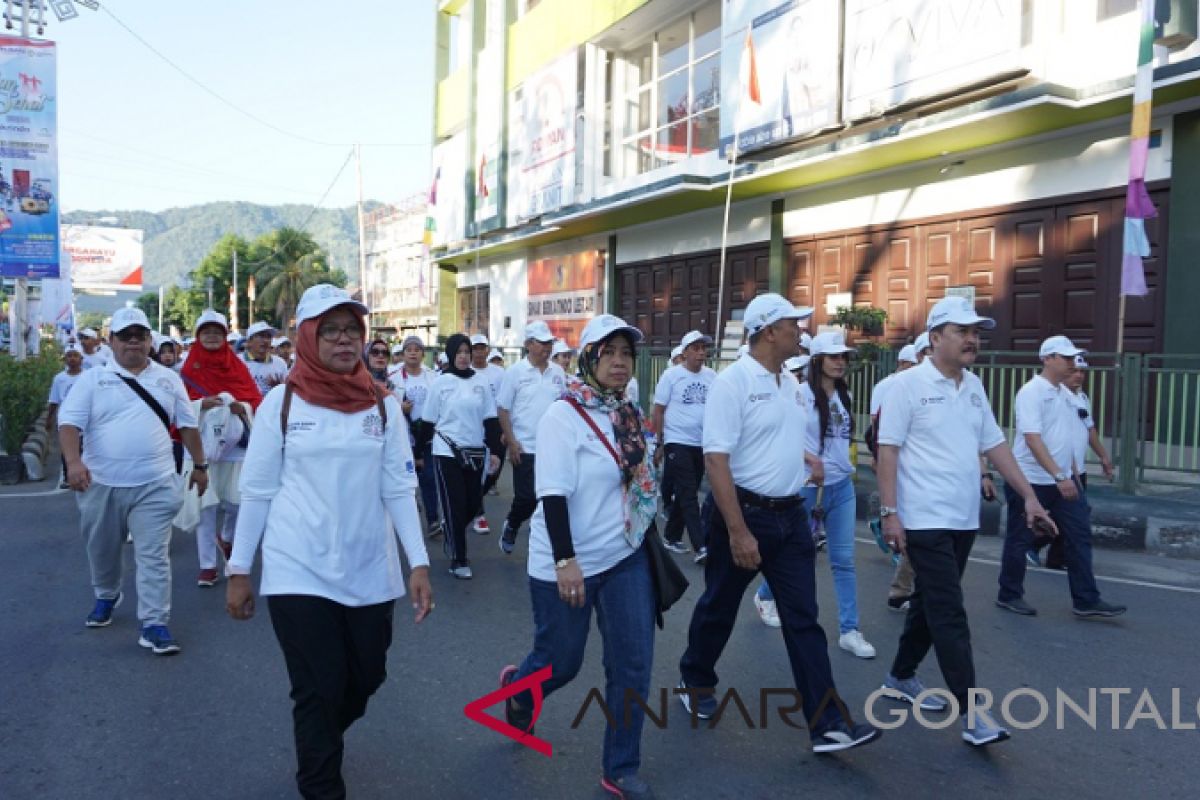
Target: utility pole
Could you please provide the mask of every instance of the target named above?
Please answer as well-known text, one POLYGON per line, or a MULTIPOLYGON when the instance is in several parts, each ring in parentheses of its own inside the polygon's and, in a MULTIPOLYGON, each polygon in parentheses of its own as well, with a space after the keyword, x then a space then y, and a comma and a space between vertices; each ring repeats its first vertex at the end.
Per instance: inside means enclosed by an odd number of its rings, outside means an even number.
MULTIPOLYGON (((367 290, 366 251, 365 242, 365 225, 363 203, 363 187, 361 157, 361 144, 355 144, 357 181, 357 209, 359 253, 360 283, 362 302, 370 308, 367 290)), ((366 322, 368 338, 371 330, 371 315, 369 311, 366 322)))
POLYGON ((165 285, 160 285, 159 290, 158 315, 158 323, 157 330, 162 333, 163 329, 165 294, 165 285))
POLYGON ((238 256, 237 249, 235 244, 232 255, 232 276, 231 323, 231 330, 239 330, 238 315, 238 256))
MULTIPOLYGON (((24 360, 27 356, 27 331, 29 327, 28 302, 29 281, 27 277, 18 277, 15 281, 13 303, 14 316, 16 329, 10 332, 10 351, 13 357, 19 361, 24 360)), ((21 6, 20 22, 22 38, 28 39, 30 30, 30 11, 29 2, 23 2, 21 6)))

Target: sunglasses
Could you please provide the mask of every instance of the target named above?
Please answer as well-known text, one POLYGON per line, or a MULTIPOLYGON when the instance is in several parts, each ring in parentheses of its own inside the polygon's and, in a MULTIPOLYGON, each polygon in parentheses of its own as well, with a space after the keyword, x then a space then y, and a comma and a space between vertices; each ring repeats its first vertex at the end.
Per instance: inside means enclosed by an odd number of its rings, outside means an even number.
POLYGON ((113 335, 121 342, 140 341, 144 341, 150 337, 149 331, 138 329, 136 330, 124 330, 113 335))
POLYGON ((388 351, 383 349, 371 349, 368 353, 372 356, 382 356, 384 357, 388 356, 388 351))

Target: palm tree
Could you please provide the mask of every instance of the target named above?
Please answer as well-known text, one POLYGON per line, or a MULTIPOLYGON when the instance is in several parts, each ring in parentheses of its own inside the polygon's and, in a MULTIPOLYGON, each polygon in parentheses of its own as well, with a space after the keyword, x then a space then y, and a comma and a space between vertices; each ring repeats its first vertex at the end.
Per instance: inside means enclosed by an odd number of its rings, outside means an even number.
POLYGON ((321 263, 322 255, 318 250, 284 260, 282 253, 279 262, 266 264, 257 272, 259 285, 257 303, 260 309, 273 309, 285 333, 290 335, 294 332, 292 326, 296 307, 305 290, 328 279, 329 275, 327 268, 321 263))

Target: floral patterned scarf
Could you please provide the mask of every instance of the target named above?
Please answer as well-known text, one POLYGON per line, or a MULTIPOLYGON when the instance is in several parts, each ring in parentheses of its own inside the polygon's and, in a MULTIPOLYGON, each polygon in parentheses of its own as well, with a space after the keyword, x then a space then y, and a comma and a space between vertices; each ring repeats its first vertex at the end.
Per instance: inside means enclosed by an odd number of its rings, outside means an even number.
POLYGON ((564 398, 572 400, 582 408, 605 411, 612 425, 617 443, 624 498, 624 528, 626 541, 635 549, 640 547, 648 529, 655 521, 657 510, 658 480, 652 459, 648 457, 643 417, 636 404, 626 398, 623 391, 617 391, 601 386, 594 376, 595 358, 582 353, 579 363, 580 378, 569 378, 564 398))

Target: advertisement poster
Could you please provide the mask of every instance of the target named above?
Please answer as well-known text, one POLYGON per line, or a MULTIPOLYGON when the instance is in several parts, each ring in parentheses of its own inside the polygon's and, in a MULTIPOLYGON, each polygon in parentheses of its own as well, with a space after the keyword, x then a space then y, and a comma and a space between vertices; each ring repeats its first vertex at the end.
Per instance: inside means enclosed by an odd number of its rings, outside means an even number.
POLYGON ((881 114, 899 104, 933 96, 1021 67, 1022 58, 1021 35, 1023 2, 1016 0, 846 0, 845 118, 852 120, 881 114))
POLYGON ((509 161, 508 201, 510 221, 530 219, 571 204, 574 200, 575 178, 575 117, 577 105, 578 60, 577 51, 572 49, 530 77, 510 95, 509 114, 509 161))
POLYGON ((457 134, 435 146, 433 150, 433 180, 430 191, 433 224, 431 247, 439 247, 466 239, 466 197, 464 183, 467 179, 468 170, 466 140, 466 132, 457 134))
POLYGON ((72 284, 76 291, 126 291, 141 292, 143 271, 143 230, 67 224, 62 226, 63 250, 70 256, 72 284))
POLYGON ((478 56, 479 72, 476 82, 476 122, 475 151, 473 162, 475 173, 474 200, 474 219, 478 231, 483 232, 501 227, 500 206, 501 129, 504 93, 500 54, 502 49, 493 43, 479 52, 478 56))
POLYGON ((600 251, 588 251, 560 257, 531 260, 527 269, 528 293, 526 321, 544 320, 556 337, 564 340, 572 347, 577 347, 583 328, 592 317, 603 311, 601 292, 604 269, 604 253, 600 251))
POLYGON ((740 154, 819 132, 839 122, 838 74, 839 66, 839 0, 726 0, 722 20, 720 149, 724 157, 737 131, 740 154), (759 89, 759 102, 750 101, 745 83, 749 67, 744 63, 753 58, 759 89))
POLYGON ((59 213, 57 197, 58 165, 56 138, 56 51, 54 42, 0 36, 0 275, 36 279, 57 277, 59 273, 59 213))

